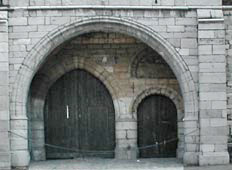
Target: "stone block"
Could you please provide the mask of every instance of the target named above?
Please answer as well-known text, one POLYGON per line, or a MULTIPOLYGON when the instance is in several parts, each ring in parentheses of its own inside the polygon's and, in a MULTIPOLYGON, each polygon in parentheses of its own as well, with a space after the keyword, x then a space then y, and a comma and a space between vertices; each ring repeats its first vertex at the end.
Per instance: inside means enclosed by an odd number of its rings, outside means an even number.
POLYGON ((184 26, 167 26, 167 32, 184 32, 185 30, 184 26))
POLYGON ((223 13, 223 11, 221 10, 213 10, 209 11, 211 12, 211 17, 214 18, 224 18, 223 13))
POLYGON ((199 51, 199 55, 208 55, 212 54, 212 46, 210 45, 201 45, 198 47, 199 51))
POLYGON ((200 104, 200 109, 212 109, 212 102, 210 101, 201 101, 200 104))
POLYGON ((14 34, 15 33, 20 32, 18 33, 23 32, 21 33, 26 32, 33 32, 37 31, 37 26, 33 25, 29 25, 31 26, 14 26, 13 29, 14 34))
POLYGON ((213 101, 211 100, 218 101, 225 101, 226 99, 226 93, 224 92, 202 92, 198 95, 200 96, 200 100, 209 100, 213 101))
POLYGON ((205 119, 202 119, 201 117, 200 121, 200 125, 202 128, 207 127, 211 126, 210 125, 210 119, 209 118, 205 119))
POLYGON ((137 139, 137 130, 127 130, 127 137, 130 139, 137 139))
POLYGON ((186 165, 197 165, 198 163, 198 153, 194 152, 185 152, 184 155, 183 159, 183 163, 186 165))
MULTIPOLYGON (((227 125, 227 120, 226 119, 218 118, 213 118, 215 119, 210 119, 210 126, 213 127, 226 127, 227 125)), ((219 133, 218 135, 220 135, 219 133)))
POLYGON ((176 25, 184 25, 182 26, 191 25, 197 25, 197 20, 194 18, 176 18, 175 21, 176 25))
POLYGON ((198 29, 201 30, 217 30, 221 29, 221 30, 225 29, 225 27, 224 23, 209 23, 205 22, 207 23, 201 23, 198 25, 198 29))
POLYGON ((197 48, 197 40, 195 39, 188 39, 184 38, 182 39, 181 40, 181 48, 197 48))
POLYGON ((29 32, 29 38, 42 38, 43 36, 47 34, 47 32, 29 32))
POLYGON ((59 25, 67 23, 70 21, 70 17, 51 17, 51 24, 54 25, 59 25))
POLYGON ((166 25, 170 26, 171 25, 175 25, 175 19, 173 18, 159 18, 159 25, 166 25))
POLYGON ((208 154, 202 153, 204 154, 199 155, 199 162, 200 166, 213 165, 228 164, 229 162, 229 156, 228 152, 209 152, 207 153, 211 153, 213 154, 208 154))
POLYGON ((8 33, 1 33, 0 31, 0 42, 8 42, 8 33))
POLYGON ((227 107, 227 102, 225 101, 212 101, 212 109, 226 109, 227 107))
MULTIPOLYGON (((0 126, 1 124, 0 128, 0 132, 7 132, 7 136, 8 135, 9 125, 9 120, 0 120, 0 126)), ((0 134, 2 140, 3 138, 3 136, 1 136, 5 134, 0 134)))
POLYGON ((200 0, 202 1, 194 0, 187 0, 186 3, 186 5, 190 5, 191 7, 191 5, 202 6, 208 6, 209 5, 214 6, 218 6, 222 5, 222 1, 214 0, 200 0))
MULTIPOLYGON (((227 131, 227 127, 225 126, 218 126, 212 127, 211 124, 211 120, 213 120, 209 118, 209 122, 210 122, 209 126, 202 126, 203 124, 200 125, 204 128, 201 128, 200 135, 203 136, 222 136, 222 135, 226 136, 228 134, 227 131)), ((219 118, 214 118, 217 119, 219 118)))
POLYGON ((198 9, 197 11, 197 15, 199 19, 206 18, 210 18, 211 16, 211 14, 210 9, 198 9))
POLYGON ((12 166, 17 167, 25 167, 29 165, 30 160, 30 156, 28 151, 27 150, 23 151, 25 150, 21 150, 19 151, 13 151, 11 154, 12 166))
POLYGON ((208 73, 215 73, 213 72, 218 73, 225 73, 226 69, 226 64, 224 63, 200 63, 199 66, 199 72, 208 73))
POLYGON ((201 136, 201 142, 205 144, 225 144, 226 146, 227 142, 227 136, 211 136, 207 135, 205 136, 201 136))
POLYGON ((10 170, 11 168, 10 169, 11 164, 11 160, 10 155, 8 152, 0 152, 0 161, 1 159, 0 164, 0 169, 5 170, 10 170))
POLYGON ((189 56, 189 49, 180 49, 179 51, 180 55, 187 56, 189 56))
POLYGON ((201 152, 214 152, 215 150, 215 145, 211 144, 201 144, 200 147, 201 152))
POLYGON ((22 0, 18 1, 10 0, 9 2, 10 6, 12 6, 17 7, 15 6, 19 7, 22 6, 20 7, 27 6, 29 5, 29 0, 22 0))
POLYGON ((119 130, 133 130, 137 128, 136 122, 116 122, 116 129, 119 130))
POLYGON ((9 24, 10 26, 17 25, 27 25, 28 23, 28 21, 26 17, 17 17, 15 18, 9 18, 9 24))
POLYGON ((21 45, 19 44, 26 45, 31 44, 31 39, 15 39, 17 40, 13 40, 13 45, 21 45))
POLYGON ((6 42, 0 42, 0 53, 3 52, 8 52, 8 43, 6 42))
POLYGON ((116 133, 116 138, 119 139, 125 139, 127 134, 126 135, 126 130, 117 130, 116 133))
POLYGON ((199 73, 199 82, 202 83, 207 83, 209 84, 214 83, 221 84, 226 83, 226 74, 224 73, 199 73))
POLYGON ((22 33, 9 33, 9 39, 15 39, 20 38, 18 39, 23 38, 28 38, 28 32, 24 32, 22 33))
POLYGON ((206 30, 208 31, 202 30, 204 31, 199 30, 201 31, 198 31, 198 38, 215 38, 215 32, 211 30, 212 31, 206 30))
POLYGON ((224 55, 201 55, 203 56, 199 56, 199 62, 202 63, 225 63, 226 60, 224 55))
POLYGON ((27 130, 28 128, 28 124, 27 120, 12 120, 10 121, 11 129, 12 130, 27 130))
POLYGON ((4 11, 0 11, 0 20, 7 20, 8 16, 8 12, 4 11))
POLYGON ((223 54, 221 55, 225 54, 225 45, 213 45, 213 54, 220 54, 218 55, 223 54))
POLYGON ((161 0, 161 5, 174 6, 175 4, 175 0, 161 0))
POLYGON ((28 18, 28 24, 31 25, 44 25, 45 23, 45 18, 43 17, 32 17, 28 18))
POLYGON ((56 25, 38 25, 38 30, 39 32, 43 32, 50 31, 56 28, 58 26, 56 25))

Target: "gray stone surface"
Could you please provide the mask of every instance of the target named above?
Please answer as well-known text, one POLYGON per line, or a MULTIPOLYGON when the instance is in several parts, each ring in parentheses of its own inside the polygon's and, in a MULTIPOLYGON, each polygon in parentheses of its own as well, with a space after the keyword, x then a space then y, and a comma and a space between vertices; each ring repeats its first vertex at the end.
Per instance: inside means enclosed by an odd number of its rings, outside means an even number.
MULTIPOLYGON (((72 38, 80 32, 102 30, 119 32, 132 35, 146 43, 160 54, 170 66, 177 78, 179 86, 175 80, 161 80, 155 83, 150 80, 144 80, 145 82, 136 81, 138 93, 146 88, 161 86, 162 87, 169 86, 179 92, 184 99, 184 122, 179 125, 178 131, 182 137, 180 141, 178 150, 185 163, 205 165, 212 164, 228 164, 227 137, 232 141, 232 126, 232 44, 231 10, 209 9, 216 5, 221 5, 221 1, 217 0, 140 0, 84 0, 80 1, 72 0, 3 0, 5 5, 10 4, 11 9, 8 14, 1 7, 0 18, 0 140, 0 164, 0 168, 9 169, 11 163, 15 166, 27 166, 30 160, 27 141, 8 134, 8 129, 21 134, 28 138, 27 132, 30 128, 40 143, 35 144, 36 148, 33 152, 38 161, 45 159, 44 148, 42 142, 44 138, 43 134, 44 128, 42 116, 38 116, 33 122, 33 127, 27 126, 26 100, 31 80, 41 64, 55 47, 66 41, 67 37, 72 38), (100 5, 102 9, 86 8, 77 8, 78 4, 96 7, 100 5), (145 6, 151 9, 138 10, 131 8, 136 6, 140 7, 145 6), (127 6, 132 9, 115 9, 117 5, 127 6), (91 23, 95 21, 105 21, 100 24, 91 23), (182 136, 194 130, 198 130, 184 137, 182 136), (115 6, 110 10, 103 7, 115 6), (27 9, 28 6, 39 9, 27 9), (59 9, 54 9, 54 6, 59 6, 59 9), (175 6, 179 9, 170 9, 175 6), (184 6, 192 8, 187 10, 184 6), (53 6, 52 11, 48 6, 53 6), (199 125, 202 130, 198 131, 199 125), (207 4, 208 8, 204 9, 207 4)), ((109 83, 112 91, 117 91, 113 94, 114 100, 117 105, 116 111, 120 118, 117 124, 118 136, 122 145, 118 148, 118 152, 128 145, 125 137, 130 137, 130 144, 136 145, 136 123, 131 121, 132 117, 130 106, 134 99, 129 91, 131 85, 128 81, 129 66, 125 64, 131 62, 123 60, 122 66, 114 67, 106 64, 100 67, 96 64, 90 64, 93 68, 88 68, 82 61, 74 62, 92 71, 97 75, 101 72, 103 67, 105 71, 102 80, 110 79, 109 83), (116 78, 110 75, 115 71, 119 72, 116 78), (120 80, 121 84, 117 84, 115 80, 120 80)), ((47 73, 53 80, 59 74, 64 73, 61 64, 47 73)), ((34 112, 42 113, 43 102, 40 95, 34 102, 35 108, 34 112)), ((126 153, 122 152, 118 154, 128 159, 133 157, 133 151, 126 153)), ((101 44, 103 49, 110 49, 107 44, 101 44)), ((44 83, 40 91, 44 93, 46 84, 44 83)), ((114 40, 118 43, 122 40, 125 44, 125 37, 120 40, 114 40)), ((122 48, 120 44, 115 47, 115 49, 122 48)), ((75 68, 71 63, 66 69, 70 67, 75 68)), ((130 57, 133 53, 127 53, 130 57)))
POLYGON ((56 169, 61 170, 65 169, 74 170, 127 170, 178 170, 184 170, 183 166, 180 162, 175 159, 150 159, 126 160, 128 161, 122 160, 121 160, 99 159, 78 159, 74 160, 54 161, 37 162, 34 162, 30 164, 29 170, 49 170, 56 169))

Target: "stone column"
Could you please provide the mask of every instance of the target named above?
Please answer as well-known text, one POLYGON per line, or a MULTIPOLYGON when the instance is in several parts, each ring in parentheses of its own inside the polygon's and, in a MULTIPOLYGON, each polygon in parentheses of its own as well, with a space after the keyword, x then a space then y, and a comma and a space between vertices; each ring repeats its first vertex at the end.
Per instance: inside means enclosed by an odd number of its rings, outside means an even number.
POLYGON ((116 139, 115 158, 118 159, 136 159, 137 157, 138 150, 137 149, 137 122, 129 112, 129 107, 128 107, 131 102, 132 98, 128 97, 123 97, 119 99, 118 99, 119 107, 116 111, 116 139))
POLYGON ((0 14, 0 169, 10 169, 11 165, 10 155, 9 138, 9 132, 8 134, 9 128, 9 88, 8 90, 9 84, 9 69, 8 48, 8 24, 7 15, 8 15, 6 11, 1 11, 0 14))
POLYGON ((199 65, 199 87, 200 123, 200 147, 199 164, 202 165, 229 164, 229 155, 227 149, 227 126, 226 85, 226 71, 225 48, 225 39, 224 22, 222 10, 198 10, 198 43, 199 65))

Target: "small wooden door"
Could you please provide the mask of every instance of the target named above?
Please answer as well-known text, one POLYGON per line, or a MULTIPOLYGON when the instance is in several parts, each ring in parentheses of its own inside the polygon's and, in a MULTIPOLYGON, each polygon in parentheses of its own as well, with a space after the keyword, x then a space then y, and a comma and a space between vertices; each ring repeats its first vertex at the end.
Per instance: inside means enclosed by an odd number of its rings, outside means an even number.
POLYGON ((138 146, 141 147, 139 154, 139 156, 143 158, 164 157, 176 157, 177 140, 175 140, 177 137, 177 111, 174 103, 167 97, 160 95, 152 95, 145 98, 140 104, 137 111, 138 121, 138 146), (144 147, 156 144, 157 142, 162 144, 155 147, 144 147), (165 143, 172 139, 174 139, 171 143, 165 143))
POLYGON ((46 156, 48 159, 59 158, 86 157, 92 156, 95 157, 105 157, 109 158, 114 157, 113 152, 107 152, 114 150, 115 144, 115 123, 113 102, 111 96, 105 86, 96 78, 84 70, 73 70, 62 77, 55 82, 50 89, 47 96, 46 101, 44 114, 45 124, 45 142, 55 146, 46 146, 46 156))

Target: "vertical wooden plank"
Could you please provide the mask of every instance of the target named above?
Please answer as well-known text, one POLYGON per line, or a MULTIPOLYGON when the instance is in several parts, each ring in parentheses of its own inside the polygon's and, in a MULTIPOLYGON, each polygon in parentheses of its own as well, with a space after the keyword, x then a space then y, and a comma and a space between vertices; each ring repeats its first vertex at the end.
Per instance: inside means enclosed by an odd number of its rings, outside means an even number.
POLYGON ((47 148, 47 158, 68 158, 74 156, 86 156, 109 157, 113 157, 113 154, 94 152, 97 151, 113 151, 115 146, 115 125, 113 101, 106 87, 96 78, 84 70, 74 70, 61 77, 50 89, 47 98, 45 113, 46 138, 46 142, 60 146, 70 148, 79 149, 85 151, 94 151, 91 153, 87 152, 73 153, 74 152, 64 150, 47 148), (67 105, 69 108, 69 117, 67 120, 66 110, 67 105))
POLYGON ((175 157, 177 145, 176 141, 166 144, 164 142, 177 137, 177 111, 173 102, 168 98, 164 96, 158 95, 152 95, 145 98, 140 104, 137 111, 138 117, 138 146, 143 147, 149 145, 153 145, 157 142, 162 144, 156 147, 145 149, 140 150, 140 157, 148 158, 155 157, 175 157))

